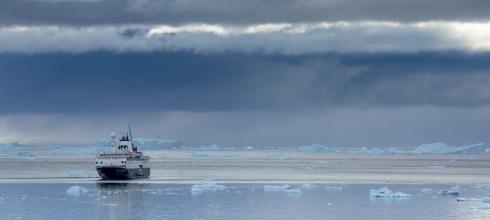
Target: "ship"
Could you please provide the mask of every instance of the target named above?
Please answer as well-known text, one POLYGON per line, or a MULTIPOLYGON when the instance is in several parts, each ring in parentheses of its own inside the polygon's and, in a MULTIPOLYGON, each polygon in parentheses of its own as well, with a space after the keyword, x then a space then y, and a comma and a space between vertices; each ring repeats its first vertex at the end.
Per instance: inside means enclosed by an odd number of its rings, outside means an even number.
POLYGON ((111 138, 112 138, 110 151, 104 152, 97 152, 95 160, 96 169, 100 177, 104 180, 124 180, 144 178, 148 178, 150 175, 150 160, 149 156, 145 156, 138 148, 133 141, 130 127, 128 125, 128 132, 118 139, 115 133, 111 133, 111 138))

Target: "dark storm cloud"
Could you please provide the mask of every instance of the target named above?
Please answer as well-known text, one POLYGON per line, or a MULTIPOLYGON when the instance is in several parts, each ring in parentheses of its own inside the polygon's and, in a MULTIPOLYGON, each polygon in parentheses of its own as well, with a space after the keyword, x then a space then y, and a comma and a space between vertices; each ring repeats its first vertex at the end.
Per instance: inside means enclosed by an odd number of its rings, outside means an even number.
POLYGON ((472 106, 484 106, 490 104, 490 54, 436 53, 401 54, 335 54, 292 56, 229 54, 225 53, 202 55, 191 53, 118 53, 94 52, 95 53, 72 54, 0 55, 0 112, 4 114, 15 113, 76 113, 126 112, 135 110, 154 111, 223 111, 325 109, 336 107, 376 107, 419 106, 424 105, 461 107, 472 106))
POLYGON ((483 0, 459 0, 437 1, 415 0, 410 1, 396 0, 329 0, 325 1, 317 0, 269 0, 265 1, 257 0, 242 1, 232 0, 203 0, 199 1, 179 0, 42 0, 2 0, 0 4, 0 23, 4 25, 24 25, 43 24, 66 25, 97 25, 120 24, 152 24, 159 23, 176 24, 193 22, 239 24, 289 22, 305 22, 351 20, 383 20, 408 22, 413 21, 440 20, 488 20, 489 14, 490 2, 483 0))

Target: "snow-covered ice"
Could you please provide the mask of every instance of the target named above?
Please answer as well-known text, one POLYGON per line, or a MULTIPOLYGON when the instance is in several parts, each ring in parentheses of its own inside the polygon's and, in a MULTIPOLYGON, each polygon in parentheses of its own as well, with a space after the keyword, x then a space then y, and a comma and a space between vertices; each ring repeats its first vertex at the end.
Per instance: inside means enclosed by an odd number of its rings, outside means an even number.
POLYGON ((387 199, 406 198, 411 197, 411 195, 406 193, 398 192, 394 192, 387 188, 387 187, 383 187, 379 189, 371 189, 369 195, 370 198, 382 198, 387 199))
POLYGON ((66 191, 66 195, 67 194, 71 196, 75 196, 78 197, 82 194, 86 194, 88 192, 87 189, 84 188, 79 186, 73 186, 69 187, 66 191))

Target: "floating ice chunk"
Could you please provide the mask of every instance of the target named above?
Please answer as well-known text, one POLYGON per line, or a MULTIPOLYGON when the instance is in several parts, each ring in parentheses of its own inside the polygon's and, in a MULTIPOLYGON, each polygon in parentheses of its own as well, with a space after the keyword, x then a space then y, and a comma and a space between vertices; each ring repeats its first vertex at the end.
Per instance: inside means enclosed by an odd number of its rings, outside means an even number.
POLYGON ((284 192, 286 192, 288 196, 294 197, 301 196, 302 194, 302 190, 299 188, 288 188, 290 189, 286 189, 286 191, 284 192))
POLYGON ((209 183, 197 184, 192 186, 191 189, 191 194, 200 194, 204 192, 209 192, 222 191, 226 188, 224 185, 220 185, 213 182, 211 182, 209 183))
POLYGON ((298 196, 302 195, 302 189, 300 188, 293 188, 289 185, 287 184, 283 184, 285 185, 264 185, 264 191, 273 192, 283 192, 287 193, 288 196, 298 196))
POLYGON ((343 189, 343 187, 335 186, 326 186, 324 189, 328 191, 342 191, 343 189))
POLYGON ((78 197, 82 194, 86 194, 87 193, 87 189, 84 188, 79 186, 73 186, 69 187, 66 191, 66 195, 67 194, 71 196, 75 196, 78 197))
POLYGON ((458 191, 448 190, 441 190, 443 191, 439 191, 439 194, 446 196, 459 196, 459 192, 458 191))
POLYGON ((411 197, 411 195, 406 193, 398 192, 395 193, 386 187, 383 187, 379 189, 371 189, 370 192, 369 197, 372 198, 378 198, 391 199, 404 198, 411 197))
POLYGON ((286 184, 282 185, 264 185, 264 191, 274 191, 278 192, 280 191, 284 191, 291 188, 290 185, 286 184))
POLYGON ((328 147, 323 145, 317 144, 316 143, 309 146, 301 146, 297 148, 298 153, 299 152, 306 153, 319 153, 330 152, 334 152, 338 151, 336 149, 332 147, 328 147))
POLYGON ((88 171, 84 170, 73 170, 69 172, 69 176, 72 177, 82 178, 86 178, 90 177, 88 173, 88 171))

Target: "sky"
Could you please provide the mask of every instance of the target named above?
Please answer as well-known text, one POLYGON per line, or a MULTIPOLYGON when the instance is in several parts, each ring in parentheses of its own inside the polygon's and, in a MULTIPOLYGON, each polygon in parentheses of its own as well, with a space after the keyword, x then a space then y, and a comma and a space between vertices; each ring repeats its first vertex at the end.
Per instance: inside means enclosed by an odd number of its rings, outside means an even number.
POLYGON ((180 139, 186 145, 198 146, 214 144, 226 146, 298 146, 315 143, 341 147, 411 147, 426 143, 443 142, 452 145, 490 143, 490 32, 490 2, 482 0, 411 0, 251 0, 247 1, 221 0, 4 0, 0 2, 0 142, 43 143, 91 143, 107 137, 111 131, 124 132, 129 123, 137 137, 180 139))

